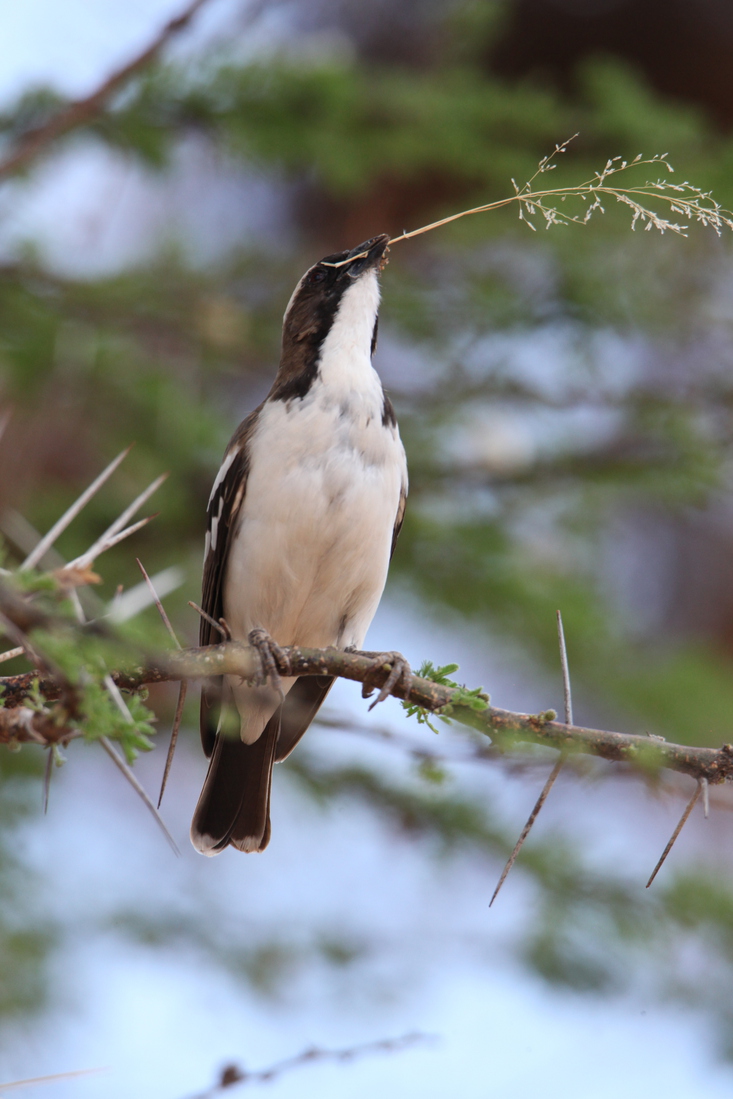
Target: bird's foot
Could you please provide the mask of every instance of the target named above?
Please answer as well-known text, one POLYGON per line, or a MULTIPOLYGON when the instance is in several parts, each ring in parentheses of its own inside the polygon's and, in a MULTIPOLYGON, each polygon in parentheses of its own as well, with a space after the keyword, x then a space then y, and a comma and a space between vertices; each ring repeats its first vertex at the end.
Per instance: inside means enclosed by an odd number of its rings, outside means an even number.
POLYGON ((377 697, 369 707, 370 711, 378 704, 386 699, 397 685, 401 684, 405 693, 405 698, 408 698, 412 683, 412 674, 410 666, 405 657, 400 652, 386 652, 382 653, 362 653, 373 658, 373 663, 362 685, 362 697, 370 698, 375 688, 373 681, 376 674, 385 670, 389 666, 389 673, 381 688, 377 697))
POLYGON ((256 628, 249 632, 248 639, 250 644, 258 653, 261 665, 260 672, 254 678, 255 686, 264 686, 269 681, 272 687, 278 692, 282 693, 281 674, 289 676, 293 674, 289 660, 284 652, 264 628, 256 628))

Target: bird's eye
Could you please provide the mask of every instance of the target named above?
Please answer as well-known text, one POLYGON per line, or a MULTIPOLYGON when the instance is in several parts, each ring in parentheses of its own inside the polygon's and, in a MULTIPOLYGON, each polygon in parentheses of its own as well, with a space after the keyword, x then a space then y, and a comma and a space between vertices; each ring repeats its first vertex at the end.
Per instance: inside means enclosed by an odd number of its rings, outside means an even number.
POLYGON ((309 279, 310 283, 318 283, 324 280, 326 276, 326 272, 324 270, 316 268, 311 273, 309 279))

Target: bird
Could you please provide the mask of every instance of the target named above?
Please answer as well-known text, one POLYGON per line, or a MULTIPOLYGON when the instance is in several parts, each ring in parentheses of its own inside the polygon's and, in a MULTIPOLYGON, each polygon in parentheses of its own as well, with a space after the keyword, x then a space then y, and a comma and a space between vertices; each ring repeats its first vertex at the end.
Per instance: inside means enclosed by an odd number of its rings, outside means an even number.
MULTIPOLYGON (((214 482, 207 509, 200 645, 219 643, 222 633, 255 646, 270 677, 254 683, 231 677, 205 681, 201 694, 200 729, 208 770, 191 825, 191 842, 203 855, 215 855, 230 845, 243 852, 264 851, 270 840, 270 796, 273 764, 286 758, 301 739, 332 686, 333 676, 279 676, 285 660, 279 647, 292 645, 360 650, 384 589, 389 565, 403 520, 408 489, 407 461, 393 407, 371 362, 377 342, 381 271, 386 263, 390 236, 382 233, 349 250, 331 254, 309 268, 298 283, 284 312, 280 364, 268 395, 234 432, 214 482)), ((394 659, 393 670, 409 676, 409 667, 399 654, 384 654, 394 659)))

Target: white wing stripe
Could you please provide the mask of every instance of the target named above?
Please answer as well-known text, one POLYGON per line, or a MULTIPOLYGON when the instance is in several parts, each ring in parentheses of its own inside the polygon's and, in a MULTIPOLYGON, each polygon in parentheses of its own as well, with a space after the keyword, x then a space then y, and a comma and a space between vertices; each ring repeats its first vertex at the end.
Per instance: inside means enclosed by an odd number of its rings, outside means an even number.
POLYGON ((233 449, 226 455, 214 481, 209 499, 208 506, 210 507, 216 493, 218 489, 224 480, 235 459, 239 453, 239 447, 233 449))

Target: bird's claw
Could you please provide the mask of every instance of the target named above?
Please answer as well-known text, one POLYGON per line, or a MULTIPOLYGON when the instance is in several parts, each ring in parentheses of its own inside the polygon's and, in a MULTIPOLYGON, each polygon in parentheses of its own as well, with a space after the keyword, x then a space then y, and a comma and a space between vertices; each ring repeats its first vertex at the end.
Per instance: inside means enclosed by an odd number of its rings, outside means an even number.
POLYGON ((408 698, 412 683, 412 672, 409 664, 403 655, 398 652, 386 652, 377 655, 362 685, 362 697, 366 698, 370 697, 374 689, 373 679, 376 673, 383 670, 386 665, 390 665, 390 671, 379 692, 378 696, 369 707, 370 711, 377 705, 388 697, 396 686, 401 683, 405 692, 405 698, 408 698))
POLYGON ((275 691, 282 693, 281 674, 288 675, 292 674, 290 663, 285 653, 264 628, 256 628, 249 632, 248 638, 250 645, 258 652, 261 667, 259 672, 254 678, 255 686, 264 686, 269 681, 275 691))

